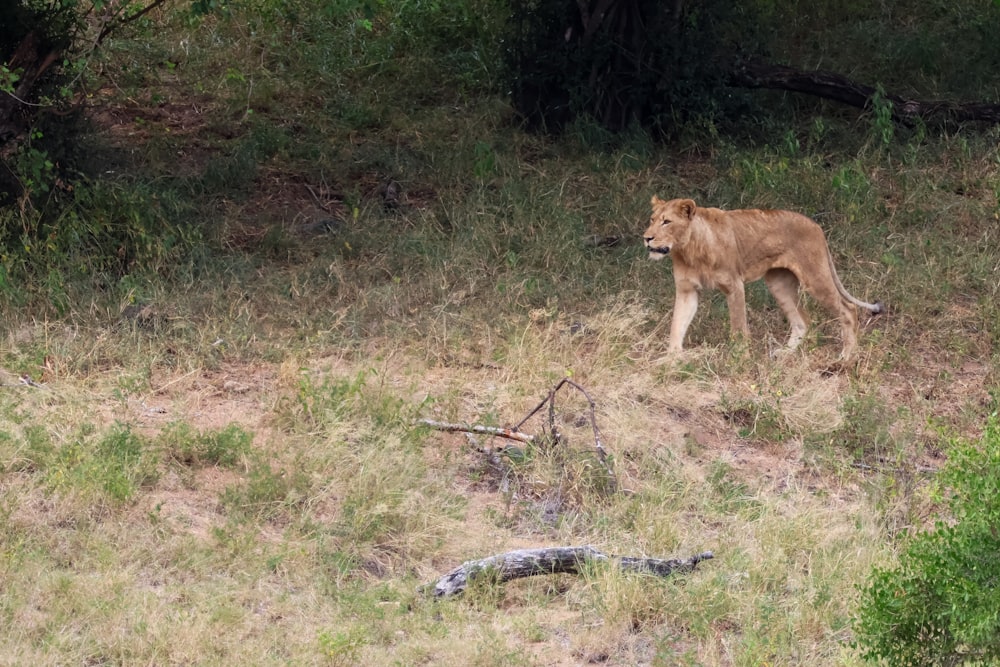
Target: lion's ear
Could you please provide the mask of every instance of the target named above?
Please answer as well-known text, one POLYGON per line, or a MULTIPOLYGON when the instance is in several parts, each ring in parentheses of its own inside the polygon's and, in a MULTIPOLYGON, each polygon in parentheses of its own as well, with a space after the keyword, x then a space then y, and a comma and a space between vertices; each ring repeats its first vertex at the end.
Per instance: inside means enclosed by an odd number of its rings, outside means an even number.
POLYGON ((663 199, 662 201, 657 195, 653 195, 651 199, 651 205, 655 207, 656 206, 663 203, 663 199))
POLYGON ((686 199, 679 202, 678 206, 681 212, 686 218, 691 219, 695 212, 696 208, 696 204, 694 200, 686 199))

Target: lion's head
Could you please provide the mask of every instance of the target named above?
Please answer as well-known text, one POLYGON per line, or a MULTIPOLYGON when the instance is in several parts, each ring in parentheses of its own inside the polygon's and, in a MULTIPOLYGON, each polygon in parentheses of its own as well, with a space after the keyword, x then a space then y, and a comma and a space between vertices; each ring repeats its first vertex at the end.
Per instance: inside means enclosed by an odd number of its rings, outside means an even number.
POLYGON ((692 199, 677 199, 665 201, 654 195, 651 200, 652 212, 649 225, 644 234, 645 245, 649 251, 649 257, 654 260, 661 259, 670 253, 671 249, 684 247, 690 237, 690 222, 695 213, 696 205, 692 199))

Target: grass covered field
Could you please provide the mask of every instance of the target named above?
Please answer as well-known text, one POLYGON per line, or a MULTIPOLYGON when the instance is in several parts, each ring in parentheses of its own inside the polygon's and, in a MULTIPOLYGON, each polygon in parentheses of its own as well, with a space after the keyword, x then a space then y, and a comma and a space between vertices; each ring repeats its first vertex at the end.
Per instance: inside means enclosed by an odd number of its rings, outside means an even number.
MULTIPOLYGON (((90 128, 78 145, 93 156, 67 214, 44 224, 45 203, 4 211, 6 225, 54 224, 53 240, 38 263, 7 264, 0 287, 0 647, 2 664, 667 665, 860 665, 852 640, 859 594, 873 567, 893 564, 907 530, 929 526, 939 502, 933 479, 955 439, 980 437, 997 383, 1000 156, 997 130, 901 131, 889 137, 874 119, 834 113, 758 137, 727 138, 702 127, 665 146, 637 130, 617 138, 579 121, 560 139, 522 132, 503 98, 481 92, 492 74, 463 62, 441 74, 403 39, 392 53, 359 53, 368 42, 342 34, 335 50, 321 24, 236 12, 225 19, 154 13, 134 36, 111 43, 87 108, 90 128), (807 300, 814 324, 798 352, 776 362, 768 354, 787 337, 786 322, 761 283, 748 286, 751 340, 731 344, 723 296, 706 294, 681 357, 666 354, 673 289, 669 262, 649 262, 640 239, 651 195, 692 197, 705 206, 788 208, 812 216, 826 231, 843 284, 858 298, 886 303, 889 314, 862 321, 857 366, 828 373, 840 349, 836 323, 807 300), (462 563, 516 548, 590 544, 605 553, 662 558, 715 554, 691 573, 661 579, 592 564, 582 575, 546 575, 500 585, 484 580, 456 599, 434 600, 421 588, 462 563), (559 392, 553 417, 564 438, 511 450, 505 440, 430 430, 420 419, 514 426, 565 376, 587 389, 618 484, 595 457, 588 402, 578 392, 559 392), (144 255, 119 274, 87 261, 87 239, 120 227, 144 255)), ((544 410, 521 429, 544 436, 550 419, 544 410)))

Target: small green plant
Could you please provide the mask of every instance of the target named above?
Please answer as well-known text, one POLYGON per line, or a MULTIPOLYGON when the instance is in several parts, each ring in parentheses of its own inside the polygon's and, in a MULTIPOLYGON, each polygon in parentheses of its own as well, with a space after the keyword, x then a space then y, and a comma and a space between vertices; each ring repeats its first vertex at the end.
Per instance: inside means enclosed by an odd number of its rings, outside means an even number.
POLYGON ((875 393, 867 393, 850 396, 844 400, 843 409, 844 419, 841 427, 828 436, 821 434, 808 439, 818 441, 829 438, 829 442, 839 451, 848 453, 859 461, 874 463, 885 460, 895 460, 898 450, 890 429, 895 420, 889 409, 875 393))
POLYGON ((281 423, 289 428, 307 428, 328 427, 341 421, 350 407, 354 405, 366 382, 365 372, 361 372, 353 379, 332 379, 326 378, 319 384, 307 373, 303 372, 298 382, 298 387, 294 397, 283 398, 279 405, 279 413, 282 417, 281 423))
MULTIPOLYGON (((49 193, 55 179, 54 164, 48 152, 44 149, 37 148, 32 145, 27 145, 21 151, 15 164, 20 177, 20 182, 25 191, 34 195, 49 193)), ((31 132, 30 137, 32 141, 37 141, 42 139, 44 135, 40 130, 35 129, 31 132)))
POLYGON ((940 475, 940 487, 949 491, 947 515, 939 518, 933 529, 908 536, 899 564, 892 568, 876 568, 862 594, 855 630, 863 657, 896 665, 996 664, 1000 657, 1000 598, 996 593, 1000 576, 1000 469, 1000 421, 995 411, 989 418, 982 442, 952 442, 948 463, 940 475))
POLYGON ((143 486, 153 483, 158 477, 158 457, 148 441, 125 424, 117 424, 95 443, 88 437, 90 429, 84 429, 78 438, 60 449, 47 469, 49 482, 54 488, 62 490, 73 490, 87 494, 96 493, 117 502, 124 502, 133 498, 143 486))
POLYGON ((305 499, 305 491, 309 481, 301 471, 275 470, 267 462, 258 462, 253 465, 246 480, 225 489, 221 496, 221 501, 228 514, 238 521, 267 521, 293 509, 305 499))
POLYGON ((756 395, 740 398, 723 397, 721 402, 722 412, 726 419, 735 426, 740 437, 770 441, 782 441, 790 435, 790 430, 786 420, 781 411, 781 402, 785 395, 783 390, 759 385, 755 383, 749 387, 756 395))
POLYGON ((872 131, 879 140, 883 147, 888 148, 893 142, 895 131, 895 125, 893 117, 893 102, 886 98, 886 92, 880 84, 871 99, 872 119, 872 131))
POLYGON ((493 175, 496 171, 496 154, 490 145, 485 142, 476 142, 474 149, 475 158, 473 172, 474 176, 479 180, 483 180, 493 175))
POLYGON ((5 462, 2 469, 6 471, 31 471, 44 469, 52 462, 55 449, 50 434, 43 428, 36 425, 28 425, 23 430, 19 437, 13 433, 0 432, 0 451, 5 453, 5 462))
POLYGON ((0 92, 4 92, 9 94, 14 93, 17 81, 21 78, 20 73, 17 69, 13 70, 9 69, 5 63, 0 66, 0 92))
POLYGON ((754 492, 743 482, 738 479, 734 473, 732 466, 724 462, 718 461, 712 465, 707 479, 717 499, 718 505, 721 511, 728 514, 740 512, 755 518, 759 515, 762 509, 762 503, 754 492))
POLYGON ((247 461, 252 453, 253 434, 236 424, 232 424, 218 431, 198 432, 186 423, 177 423, 165 430, 160 436, 160 441, 169 455, 182 464, 197 467, 216 465, 224 467, 235 467, 247 461))
POLYGON ((355 626, 345 631, 323 630, 318 634, 318 641, 321 652, 333 664, 353 665, 358 663, 360 651, 368 641, 366 633, 363 628, 355 626))

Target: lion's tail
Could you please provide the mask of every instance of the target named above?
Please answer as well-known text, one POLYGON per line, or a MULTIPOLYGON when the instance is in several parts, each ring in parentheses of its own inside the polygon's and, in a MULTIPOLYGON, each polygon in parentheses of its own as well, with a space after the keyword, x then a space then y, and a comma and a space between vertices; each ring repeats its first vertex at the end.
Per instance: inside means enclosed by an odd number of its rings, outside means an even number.
POLYGON ((843 297, 855 305, 859 307, 867 310, 873 314, 877 314, 885 312, 885 307, 881 302, 869 303, 858 299, 849 293, 843 285, 837 273, 830 250, 827 248, 828 261, 835 284, 838 290, 843 297))

